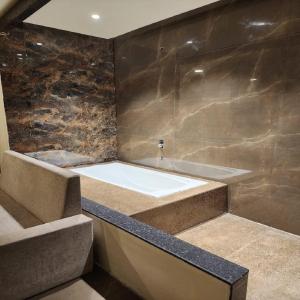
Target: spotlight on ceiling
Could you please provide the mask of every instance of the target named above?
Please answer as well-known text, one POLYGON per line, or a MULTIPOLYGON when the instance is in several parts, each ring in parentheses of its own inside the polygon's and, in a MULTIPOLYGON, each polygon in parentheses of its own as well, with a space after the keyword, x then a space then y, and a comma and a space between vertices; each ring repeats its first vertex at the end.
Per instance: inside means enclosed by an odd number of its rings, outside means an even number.
POLYGON ((95 20, 99 20, 100 19, 100 15, 96 14, 93 14, 92 13, 91 18, 95 20))

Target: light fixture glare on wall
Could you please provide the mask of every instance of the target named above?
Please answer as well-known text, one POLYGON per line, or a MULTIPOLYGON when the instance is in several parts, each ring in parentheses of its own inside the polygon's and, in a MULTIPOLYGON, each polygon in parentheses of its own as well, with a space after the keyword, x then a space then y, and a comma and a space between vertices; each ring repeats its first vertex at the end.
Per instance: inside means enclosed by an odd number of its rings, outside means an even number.
POLYGON ((92 13, 91 18, 95 20, 99 20, 100 19, 100 15, 96 14, 93 14, 92 13))
POLYGON ((197 73, 204 73, 204 70, 202 69, 195 69, 194 72, 197 73))

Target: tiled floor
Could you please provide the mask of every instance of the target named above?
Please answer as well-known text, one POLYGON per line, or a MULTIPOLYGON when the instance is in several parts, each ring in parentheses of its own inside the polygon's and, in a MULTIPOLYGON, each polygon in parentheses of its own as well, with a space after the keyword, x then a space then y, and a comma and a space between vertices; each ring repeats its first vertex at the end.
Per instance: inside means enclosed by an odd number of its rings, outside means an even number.
POLYGON ((177 237, 236 263, 248 268, 250 270, 249 275, 247 300, 300 300, 300 236, 293 235, 234 215, 228 214, 222 216, 187 230, 177 235, 177 237))

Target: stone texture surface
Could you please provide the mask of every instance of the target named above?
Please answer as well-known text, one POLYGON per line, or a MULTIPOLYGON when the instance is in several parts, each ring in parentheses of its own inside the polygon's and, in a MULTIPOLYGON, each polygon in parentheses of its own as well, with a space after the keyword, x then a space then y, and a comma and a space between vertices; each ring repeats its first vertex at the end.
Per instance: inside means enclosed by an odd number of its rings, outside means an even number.
MULTIPOLYGON (((300 235, 300 91, 298 82, 300 74, 299 62, 300 44, 300 1, 262 0, 246 1, 241 0, 177 23, 125 38, 118 38, 115 42, 116 81, 119 159, 130 161, 145 161, 149 158, 161 157, 157 146, 159 138, 165 139, 164 154, 166 158, 184 161, 249 170, 252 175, 241 179, 230 185, 230 208, 232 212, 244 217, 270 225, 300 235)), ((160 167, 158 159, 155 166, 160 167)), ((153 166, 150 158, 148 165, 153 166)))
POLYGON ((85 165, 90 164, 95 162, 95 159, 89 156, 77 154, 72 152, 70 152, 63 150, 47 150, 49 151, 45 151, 35 152, 25 153, 26 155, 31 157, 63 168, 81 165, 85 165))
POLYGON ((98 161, 109 159, 115 159, 117 155, 116 140, 115 94, 114 81, 113 46, 111 41, 48 28, 29 24, 24 24, 0 35, 0 67, 11 149, 21 152, 32 152, 50 150, 65 150, 93 157, 98 161))
POLYGON ((186 197, 176 202, 155 207, 151 209, 132 215, 132 217, 140 221, 165 231, 166 233, 174 234, 218 216, 228 211, 227 192, 227 187, 223 186, 218 188, 189 197, 186 197))
POLYGON ((249 268, 247 300, 280 300, 284 299, 295 300, 300 298, 300 293, 299 289, 300 281, 300 237, 296 235, 291 234, 236 216, 230 214, 227 214, 185 231, 177 235, 178 238, 239 264, 249 268))

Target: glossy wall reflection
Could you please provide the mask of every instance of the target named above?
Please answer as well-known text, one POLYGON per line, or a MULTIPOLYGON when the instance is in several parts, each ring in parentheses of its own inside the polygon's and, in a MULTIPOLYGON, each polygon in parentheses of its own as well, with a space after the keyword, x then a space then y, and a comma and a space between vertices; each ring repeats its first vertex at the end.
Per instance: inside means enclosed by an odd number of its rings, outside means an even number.
POLYGON ((21 152, 30 152, 50 150, 65 150, 93 157, 97 161, 115 159, 117 155, 114 75, 113 54, 113 45, 111 41, 53 29, 29 24, 24 24, 0 35, 0 68, 11 149, 21 152))
POLYGON ((230 210, 235 214, 300 235, 300 35, 300 2, 296 0, 256 0, 252 1, 239 1, 173 24, 139 34, 121 37, 115 40, 115 52, 119 158, 129 161, 138 161, 149 165, 174 169, 172 160, 192 162, 208 165, 236 168, 250 171, 251 175, 230 181, 230 210), (171 163, 162 165, 159 159, 158 140, 163 138, 166 144, 165 156, 171 163))

